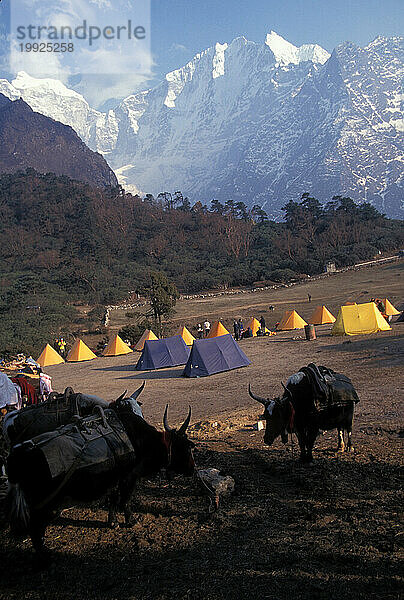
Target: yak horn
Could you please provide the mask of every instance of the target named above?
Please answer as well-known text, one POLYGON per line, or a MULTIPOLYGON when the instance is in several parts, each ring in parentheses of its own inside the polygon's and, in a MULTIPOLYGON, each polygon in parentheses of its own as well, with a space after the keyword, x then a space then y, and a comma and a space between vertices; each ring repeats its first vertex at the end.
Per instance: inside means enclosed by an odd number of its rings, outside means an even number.
POLYGON ((123 394, 122 393, 120 397, 119 395, 119 398, 114 402, 118 402, 122 400, 126 397, 127 391, 126 389, 123 394))
POLYGON ((285 386, 283 382, 281 382, 281 384, 285 391, 286 392, 290 395, 291 398, 293 398, 292 392, 285 386))
POLYGON ((189 410, 187 418, 181 426, 178 432, 181 434, 185 434, 186 430, 189 425, 191 417, 191 407, 189 404, 189 410))
POLYGON ((248 387, 249 394, 253 399, 261 403, 262 403, 265 407, 267 403, 267 399, 263 398, 252 393, 251 389, 251 385, 249 383, 249 389, 248 387))
POLYGON ((74 392, 72 388, 71 387, 67 387, 64 392, 64 399, 67 400, 70 396, 74 394, 74 392))
POLYGON ((168 406, 169 406, 167 403, 165 410, 163 420, 163 424, 166 431, 172 431, 172 428, 169 427, 167 420, 168 406))
POLYGON ((143 390, 145 386, 145 380, 142 385, 134 392, 133 393, 131 396, 132 399, 136 400, 139 395, 140 395, 143 390))

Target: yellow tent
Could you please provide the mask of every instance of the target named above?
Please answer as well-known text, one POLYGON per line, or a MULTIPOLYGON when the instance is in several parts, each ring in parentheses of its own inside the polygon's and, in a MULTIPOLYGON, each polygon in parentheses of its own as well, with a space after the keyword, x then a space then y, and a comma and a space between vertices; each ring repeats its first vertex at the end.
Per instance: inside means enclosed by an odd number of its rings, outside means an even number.
POLYGON ((127 354, 132 352, 131 348, 122 340, 117 333, 110 341, 107 346, 102 352, 103 356, 115 356, 120 355, 127 354))
POLYGON ((309 318, 309 323, 317 325, 324 324, 334 323, 336 320, 334 316, 329 312, 325 305, 321 306, 318 306, 313 313, 310 319, 309 318))
POLYGON ((382 315, 373 301, 369 303, 346 306, 341 306, 335 323, 332 330, 332 335, 347 335, 368 334, 375 333, 382 330, 390 330, 391 328, 382 315))
POLYGON ((396 310, 396 309, 390 302, 387 298, 383 298, 382 301, 385 307, 385 313, 387 316, 398 315, 400 314, 400 312, 396 310))
POLYGON ((283 316, 278 326, 277 330, 285 330, 302 329, 307 324, 301 316, 294 310, 290 311, 286 311, 283 316))
POLYGON ((187 345, 192 346, 193 343, 195 339, 193 335, 190 332, 185 326, 179 326, 179 327, 174 335, 180 335, 183 339, 187 345))
POLYGON ((221 336, 229 334, 229 331, 224 327, 220 321, 216 321, 213 325, 207 338, 212 338, 221 336))
POLYGON ((63 363, 65 362, 63 358, 48 344, 46 345, 36 362, 42 367, 44 367, 63 363))
MULTIPOLYGON (((246 330, 249 328, 250 328, 254 337, 257 335, 257 331, 261 328, 260 322, 255 318, 251 318, 251 319, 247 324, 245 327, 245 331, 246 330)), ((265 332, 268 333, 269 333, 269 331, 265 326, 265 332)))
POLYGON ((81 339, 77 339, 67 356, 67 362, 77 362, 91 360, 98 357, 94 354, 91 350, 81 339))
POLYGON ((143 334, 142 336, 136 344, 134 349, 141 352, 143 350, 145 341, 152 340, 156 340, 158 339, 156 335, 151 331, 153 330, 146 329, 143 334))

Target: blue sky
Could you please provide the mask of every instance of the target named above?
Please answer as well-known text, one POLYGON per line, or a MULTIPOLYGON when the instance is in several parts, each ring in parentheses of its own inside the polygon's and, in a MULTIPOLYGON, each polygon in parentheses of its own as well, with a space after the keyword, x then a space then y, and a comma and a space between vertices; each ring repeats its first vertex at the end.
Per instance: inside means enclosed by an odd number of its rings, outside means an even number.
MULTIPOLYGON (((317 43, 330 52, 338 44, 348 40, 364 46, 378 35, 391 36, 404 34, 404 0, 287 0, 165 0, 60 0, 56 3, 49 0, 29 0, 27 4, 36 8, 43 15, 62 10, 67 14, 81 17, 83 6, 92 19, 102 19, 102 9, 109 7, 110 11, 115 11, 123 21, 139 13, 139 5, 151 2, 151 42, 141 56, 144 71, 135 73, 133 57, 126 56, 124 61, 115 46, 111 45, 111 53, 106 60, 102 53, 87 53, 96 63, 91 73, 97 72, 100 83, 97 89, 93 79, 81 83, 82 87, 76 86, 91 102, 90 91, 101 102, 107 99, 101 95, 106 89, 106 78, 100 75, 97 70, 109 65, 109 73, 116 72, 115 88, 111 88, 111 95, 117 97, 148 88, 160 81, 167 72, 182 66, 197 53, 219 42, 231 42, 235 37, 243 35, 249 40, 264 43, 266 33, 273 30, 297 46, 306 43, 317 43), (146 55, 151 53, 151 61, 146 55)), ((12 77, 1 64, 1 55, 6 53, 1 39, 7 31, 10 3, 14 2, 14 13, 17 3, 26 4, 26 0, 0 0, 0 77, 12 77)), ((57 62, 57 56, 40 56, 31 54, 31 58, 38 62, 42 58, 46 63, 57 62)), ((88 64, 80 55, 75 54, 79 65, 88 64)))
POLYGON ((360 45, 365 45, 378 35, 404 35, 404 0, 287 0, 152 0, 152 49, 154 57, 156 74, 162 75, 171 70, 180 66, 198 52, 218 42, 228 42, 242 34, 249 40, 263 43, 267 32, 273 30, 292 43, 298 46, 305 43, 317 43, 330 52, 338 44, 348 40, 360 45))

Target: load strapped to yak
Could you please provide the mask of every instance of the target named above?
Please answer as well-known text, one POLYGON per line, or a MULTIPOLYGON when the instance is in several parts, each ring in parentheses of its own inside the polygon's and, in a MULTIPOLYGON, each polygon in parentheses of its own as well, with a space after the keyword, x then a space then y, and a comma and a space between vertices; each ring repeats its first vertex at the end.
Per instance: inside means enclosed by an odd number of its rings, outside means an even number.
MULTIPOLYGON (((337 383, 348 384, 353 387, 351 380, 346 376, 336 372, 331 369, 324 366, 318 366, 313 363, 309 363, 308 365, 299 369, 299 372, 305 374, 311 386, 313 402, 313 408, 318 412, 328 411, 333 408, 339 408, 343 406, 337 383)), ((359 397, 354 389, 353 394, 355 403, 359 402, 359 397)))
POLYGON ((94 487, 105 485, 104 479, 112 469, 125 470, 135 463, 135 452, 123 425, 114 411, 110 409, 104 410, 98 406, 98 413, 84 418, 78 417, 75 421, 56 430, 41 434, 14 447, 8 462, 8 471, 10 475, 10 481, 13 482, 14 464, 18 464, 20 452, 26 456, 27 451, 41 463, 45 460, 51 481, 59 478, 60 484, 41 502, 44 507, 54 499, 62 488, 74 474, 76 484, 85 483, 90 472, 94 487))

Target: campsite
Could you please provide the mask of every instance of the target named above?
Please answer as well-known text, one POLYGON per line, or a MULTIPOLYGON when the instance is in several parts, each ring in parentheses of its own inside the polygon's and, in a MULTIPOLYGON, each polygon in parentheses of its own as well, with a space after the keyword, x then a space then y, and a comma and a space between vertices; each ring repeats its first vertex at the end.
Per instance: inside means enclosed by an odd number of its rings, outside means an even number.
MULTIPOLYGON (((402 455, 403 324, 393 322, 391 330, 367 335, 330 336, 332 324, 316 326, 316 340, 307 341, 302 329, 277 332, 276 336, 240 340, 239 347, 252 364, 199 379, 182 377, 184 365, 141 372, 135 369, 140 352, 55 365, 46 369, 53 379, 54 387, 61 390, 68 386, 112 400, 127 389, 131 392, 147 381, 142 396, 144 418, 160 429, 165 405, 169 403, 170 423, 182 423, 189 403, 193 408, 189 435, 196 445, 195 458, 198 468, 215 467, 236 480, 235 494, 222 500, 218 511, 211 511, 209 499, 192 479, 178 478, 171 482, 156 478, 141 482, 138 495, 140 510, 133 528, 108 529, 106 506, 66 508, 48 528, 47 542, 55 557, 48 570, 37 573, 32 564, 33 551, 28 537, 16 542, 5 531, 1 537, 2 583, 0 598, 129 598, 203 598, 336 599, 341 597, 399 599, 404 537, 399 525, 403 502, 400 481, 402 455), (327 432, 316 440, 313 467, 299 466, 296 439, 284 446, 279 439, 270 447, 263 444, 263 432, 254 429, 263 408, 247 395, 250 382, 255 392, 269 398, 281 394, 281 382, 310 362, 325 365, 352 378, 361 402, 356 406, 353 433, 354 453, 336 454, 337 432, 327 432)), ((248 315, 276 320, 287 310, 295 309, 307 321, 318 304, 325 305, 333 315, 346 300, 365 302, 372 295, 390 298, 393 304, 402 306, 402 261, 346 273, 292 287, 262 292, 179 301, 171 333, 183 322, 188 326, 207 315, 211 320, 242 315, 246 322, 248 315), (268 311, 269 302, 276 306, 273 317, 268 311), (306 300, 310 289, 312 303, 306 300)), ((122 315, 118 309, 111 314, 112 333, 119 328, 122 315)))

